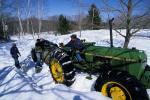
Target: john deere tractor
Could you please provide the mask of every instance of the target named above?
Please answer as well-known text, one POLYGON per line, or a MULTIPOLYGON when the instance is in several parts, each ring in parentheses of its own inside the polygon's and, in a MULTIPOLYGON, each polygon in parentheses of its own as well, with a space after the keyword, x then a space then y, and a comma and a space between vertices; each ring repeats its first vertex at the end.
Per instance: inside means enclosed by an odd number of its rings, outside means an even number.
MULTIPOLYGON (((149 100, 149 97, 147 93, 146 88, 150 88, 150 69, 148 65, 147 64, 147 57, 144 51, 135 49, 136 48, 130 49, 126 49, 113 47, 109 47, 95 46, 94 42, 89 43, 87 42, 84 43, 85 48, 81 54, 85 61, 85 63, 79 63, 76 58, 75 55, 74 51, 73 51, 66 47, 62 48, 60 48, 52 43, 46 40, 42 40, 45 41, 42 45, 43 45, 43 60, 49 67, 53 78, 56 83, 64 84, 68 86, 70 86, 74 83, 75 79, 75 74, 79 71, 83 71, 90 74, 88 75, 94 75, 98 76, 94 86, 95 90, 101 92, 102 94, 111 98, 114 100, 149 100)), ((36 62, 35 49, 34 47, 31 52, 33 60, 36 62)))

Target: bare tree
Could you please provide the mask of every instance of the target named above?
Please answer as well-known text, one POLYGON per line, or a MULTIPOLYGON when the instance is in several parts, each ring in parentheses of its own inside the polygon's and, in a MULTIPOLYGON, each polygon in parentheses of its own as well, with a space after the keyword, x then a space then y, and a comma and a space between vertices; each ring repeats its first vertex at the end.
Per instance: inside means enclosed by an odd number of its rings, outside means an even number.
POLYGON ((57 15, 48 17, 48 25, 47 26, 49 30, 47 31, 55 31, 56 33, 58 26, 58 17, 60 16, 55 16, 57 15))
POLYGON ((19 39, 20 37, 20 36, 24 34, 23 29, 23 27, 21 17, 21 13, 20 0, 16 0, 16 4, 15 7, 18 19, 20 28, 20 31, 18 31, 19 35, 19 39))
POLYGON ((29 22, 30 10, 30 0, 27 0, 27 6, 26 10, 27 22, 27 27, 26 25, 27 29, 27 33, 29 33, 29 22))
POLYGON ((42 21, 42 16, 43 6, 43 0, 37 0, 37 13, 38 17, 39 21, 38 19, 39 25, 38 29, 39 27, 38 38, 41 37, 39 35, 41 31, 42 23, 41 19, 42 21))
MULTIPOLYGON (((118 33, 125 38, 125 41, 123 47, 126 48, 127 48, 129 43, 132 36, 137 33, 140 29, 140 22, 139 22, 135 24, 134 25, 135 21, 134 12, 136 9, 137 8, 139 7, 140 3, 147 1, 145 0, 117 0, 117 1, 119 5, 119 8, 117 5, 117 8, 113 6, 110 5, 108 1, 109 0, 103 0, 105 5, 107 6, 108 9, 109 7, 109 11, 113 12, 117 12, 119 16, 120 14, 121 16, 119 17, 121 22, 116 25, 117 26, 115 30, 116 30, 117 34, 118 33), (119 26, 121 26, 124 25, 126 30, 126 32, 127 33, 123 34, 119 31, 116 29, 122 28, 119 26)), ((146 15, 148 12, 145 8, 140 15, 138 15, 140 16, 135 18, 138 19, 139 19, 146 15)))
POLYGON ((78 9, 78 28, 80 32, 80 36, 81 38, 82 26, 82 21, 84 17, 83 16, 83 10, 82 12, 83 8, 86 8, 90 6, 82 2, 82 0, 72 0, 75 1, 76 5, 77 3, 78 9))
POLYGON ((1 40, 2 38, 6 40, 9 39, 8 36, 9 35, 8 30, 8 19, 10 19, 11 13, 11 11, 5 9, 10 9, 10 4, 11 6, 12 2, 6 3, 9 1, 5 0, 0 0, 0 36, 1 40))
POLYGON ((82 4, 81 0, 78 0, 76 1, 79 7, 78 10, 79 16, 78 25, 79 23, 78 27, 79 25, 80 36, 81 38, 81 29, 82 31, 81 22, 82 24, 81 20, 82 8, 83 4, 82 4))

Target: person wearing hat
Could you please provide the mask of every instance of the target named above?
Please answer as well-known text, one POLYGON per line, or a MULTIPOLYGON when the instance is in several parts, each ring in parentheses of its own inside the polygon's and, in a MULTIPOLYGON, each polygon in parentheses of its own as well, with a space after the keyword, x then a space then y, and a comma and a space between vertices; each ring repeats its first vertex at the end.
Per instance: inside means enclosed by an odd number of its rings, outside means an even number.
POLYGON ((21 67, 19 63, 18 57, 21 56, 21 55, 16 45, 16 43, 13 43, 11 49, 10 48, 10 53, 15 62, 15 66, 18 68, 22 68, 21 67))
POLYGON ((81 40, 78 38, 76 38, 78 37, 74 34, 70 36, 71 38, 71 40, 64 46, 69 47, 73 50, 75 50, 75 55, 78 61, 80 62, 84 62, 84 60, 81 56, 80 53, 80 51, 81 53, 84 48, 84 46, 81 40))

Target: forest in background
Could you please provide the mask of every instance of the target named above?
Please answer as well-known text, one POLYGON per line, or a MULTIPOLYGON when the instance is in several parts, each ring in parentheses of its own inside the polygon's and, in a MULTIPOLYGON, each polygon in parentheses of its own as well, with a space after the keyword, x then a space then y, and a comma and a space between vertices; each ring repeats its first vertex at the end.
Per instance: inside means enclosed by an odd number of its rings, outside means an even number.
POLYGON ((102 6, 98 6, 99 4, 87 4, 85 3, 81 0, 72 0, 72 3, 76 5, 77 13, 73 15, 57 14, 59 15, 48 15, 47 8, 48 10, 46 3, 48 2, 45 0, 0 0, 0 39, 8 39, 10 35, 12 35, 16 34, 20 36, 29 33, 33 34, 45 32, 59 34, 67 34, 71 32, 85 30, 89 30, 108 29, 109 27, 109 23, 112 18, 114 18, 113 25, 113 30, 114 30, 119 34, 125 38, 125 42, 124 47, 128 47, 127 46, 131 37, 141 29, 149 29, 150 27, 150 9, 149 5, 150 1, 148 0, 115 0, 115 3, 116 1, 118 5, 111 5, 111 3, 107 0, 99 0, 102 2, 100 2, 102 6), (118 30, 121 29, 126 29, 126 35, 124 35, 118 30), (134 29, 134 31, 131 30, 134 29))

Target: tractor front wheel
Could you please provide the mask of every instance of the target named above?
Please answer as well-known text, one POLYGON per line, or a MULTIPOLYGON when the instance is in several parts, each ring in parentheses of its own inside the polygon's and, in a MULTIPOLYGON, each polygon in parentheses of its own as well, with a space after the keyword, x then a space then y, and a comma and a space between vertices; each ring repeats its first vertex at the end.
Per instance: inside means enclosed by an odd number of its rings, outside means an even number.
POLYGON ((50 69, 53 79, 56 83, 65 84, 67 86, 71 86, 75 80, 75 72, 72 62, 70 60, 69 56, 66 54, 62 52, 56 51, 52 57, 52 58, 50 62, 50 69))
POLYGON ((144 86, 145 85, 143 85, 136 79, 137 78, 133 76, 128 73, 128 72, 116 70, 110 70, 112 71, 104 72, 100 73, 100 75, 96 81, 95 86, 95 90, 100 92, 105 96, 111 97, 114 100, 149 100, 149 98, 146 90, 144 86))

